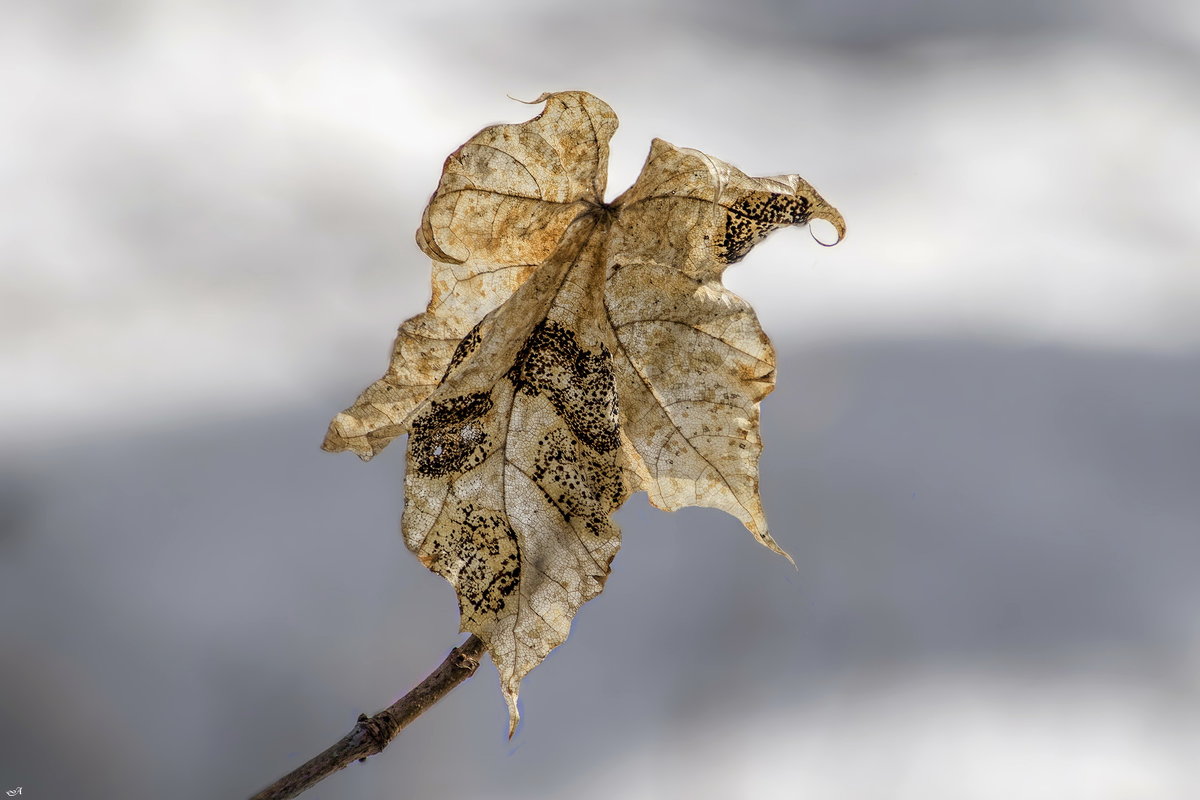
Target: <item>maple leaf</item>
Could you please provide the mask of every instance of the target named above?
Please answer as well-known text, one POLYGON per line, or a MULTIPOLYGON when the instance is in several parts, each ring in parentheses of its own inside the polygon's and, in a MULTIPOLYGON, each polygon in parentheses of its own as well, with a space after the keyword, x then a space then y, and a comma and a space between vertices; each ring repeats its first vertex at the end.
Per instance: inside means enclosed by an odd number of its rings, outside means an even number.
POLYGON ((609 141, 618 124, 610 107, 587 92, 543 94, 544 111, 530 122, 486 127, 451 155, 421 221, 416 242, 433 260, 433 295, 425 312, 401 324, 388 371, 331 423, 323 448, 371 458, 397 436, 409 433, 403 532, 408 547, 457 589, 463 631, 481 636, 496 663, 510 714, 510 736, 518 721, 517 696, 521 679, 566 637, 579 606, 600 593, 621 540, 610 516, 632 492, 643 490, 665 511, 692 505, 720 508, 738 518, 762 544, 786 556, 768 533, 758 490, 759 401, 774 388, 774 350, 747 303, 720 284, 722 272, 775 229, 823 218, 844 235, 843 217, 800 177, 753 178, 701 152, 656 140, 634 186, 611 203, 604 203, 609 141))

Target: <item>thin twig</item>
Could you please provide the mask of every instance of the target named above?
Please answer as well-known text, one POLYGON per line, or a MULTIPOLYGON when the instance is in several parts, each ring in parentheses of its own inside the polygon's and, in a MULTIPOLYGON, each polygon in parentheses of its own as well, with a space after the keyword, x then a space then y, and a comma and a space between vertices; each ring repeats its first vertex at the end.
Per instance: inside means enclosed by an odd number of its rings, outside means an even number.
POLYGON ((381 752, 409 723, 474 673, 485 647, 479 636, 471 635, 464 643, 453 650, 436 670, 397 702, 371 717, 361 715, 351 732, 320 754, 253 796, 250 800, 285 800, 295 797, 328 776, 350 764, 381 752))

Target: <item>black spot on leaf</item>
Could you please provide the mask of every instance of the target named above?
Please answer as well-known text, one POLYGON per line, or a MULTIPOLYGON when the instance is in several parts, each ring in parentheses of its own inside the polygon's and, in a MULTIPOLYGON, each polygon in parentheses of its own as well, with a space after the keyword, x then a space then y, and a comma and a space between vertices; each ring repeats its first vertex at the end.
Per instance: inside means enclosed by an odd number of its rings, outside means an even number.
POLYGON ((480 329, 482 321, 474 326, 458 344, 443 376, 443 381, 464 361, 477 349, 481 341, 480 329))
POLYGON ((560 323, 548 320, 539 324, 524 344, 508 376, 519 391, 545 394, 561 418, 579 439, 598 452, 610 452, 619 446, 619 407, 610 352, 602 344, 598 353, 590 353, 579 345, 575 333, 560 323))
POLYGON ((411 424, 410 453, 416 472, 428 477, 441 476, 453 472, 463 472, 479 464, 486 455, 489 439, 481 420, 491 410, 493 402, 487 393, 475 393, 443 401, 432 401, 429 409, 411 424))
POLYGON ((721 242, 717 249, 719 257, 727 263, 735 263, 745 257, 754 246, 779 227, 806 223, 810 216, 810 204, 808 199, 802 196, 763 192, 751 192, 729 208, 726 214, 725 229, 721 242))

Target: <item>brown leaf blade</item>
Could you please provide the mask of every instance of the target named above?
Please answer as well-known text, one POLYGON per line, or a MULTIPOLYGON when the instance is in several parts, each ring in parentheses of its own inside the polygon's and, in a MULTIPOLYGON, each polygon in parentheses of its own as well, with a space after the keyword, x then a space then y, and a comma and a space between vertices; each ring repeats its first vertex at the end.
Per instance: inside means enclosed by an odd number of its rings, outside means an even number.
POLYGON ((609 106, 586 92, 562 92, 538 98, 547 105, 542 114, 522 124, 487 126, 446 159, 442 180, 424 212, 416 242, 433 260, 433 294, 426 312, 404 322, 397 333, 388 372, 363 392, 355 403, 332 420, 323 447, 330 452, 350 450, 367 461, 405 431, 414 410, 440 383, 458 345, 489 311, 502 305, 554 250, 567 227, 585 208, 595 206, 603 197, 608 161, 608 143, 618 124, 609 106))
POLYGON ((425 210, 417 237, 418 245, 434 260, 450 263, 472 263, 492 265, 538 264, 550 255, 568 225, 588 206, 602 203, 608 167, 608 142, 617 128, 617 119, 608 105, 586 92, 562 92, 544 95, 533 103, 546 103, 545 111, 526 123, 486 127, 446 159, 440 184, 425 210))
POLYGON ((842 217, 799 177, 754 178, 702 153, 657 140, 635 185, 610 205, 602 202, 609 140, 618 123, 607 105, 582 91, 543 95, 546 111, 528 123, 487 127, 447 159, 441 182, 423 216, 417 242, 434 260, 433 296, 426 312, 402 324, 388 372, 332 423, 324 447, 370 457, 400 433, 409 433, 403 530, 407 546, 457 590, 463 630, 480 636, 493 656, 510 713, 510 736, 518 721, 518 690, 523 677, 566 639, 578 608, 601 592, 621 538, 610 517, 632 491, 646 490, 654 504, 669 511, 693 504, 721 509, 737 517, 763 544, 783 554, 768 531, 758 491, 759 403, 774 387, 775 353, 749 305, 720 284, 723 272, 774 230, 822 217, 844 234, 842 217))
POLYGON ((655 139, 643 171, 633 186, 614 203, 619 212, 608 253, 605 307, 627 367, 618 371, 625 412, 624 429, 642 459, 645 488, 653 504, 670 512, 689 505, 716 507, 737 517, 764 545, 786 556, 768 532, 758 489, 758 463, 762 448, 759 432, 759 403, 775 386, 775 352, 748 304, 719 283, 723 272, 774 230, 822 216, 844 233, 842 218, 798 175, 771 179, 753 178, 705 154, 655 139))
POLYGON ((619 531, 609 518, 629 493, 611 353, 598 309, 603 271, 596 270, 609 221, 600 213, 580 217, 565 234, 561 246, 511 299, 484 321, 489 330, 504 332, 480 339, 415 415, 410 439, 403 528, 406 542, 428 567, 454 584, 459 598, 462 630, 477 634, 488 643, 510 711, 510 733, 518 721, 516 701, 521 678, 568 636, 571 620, 581 604, 600 593, 620 543, 619 531))

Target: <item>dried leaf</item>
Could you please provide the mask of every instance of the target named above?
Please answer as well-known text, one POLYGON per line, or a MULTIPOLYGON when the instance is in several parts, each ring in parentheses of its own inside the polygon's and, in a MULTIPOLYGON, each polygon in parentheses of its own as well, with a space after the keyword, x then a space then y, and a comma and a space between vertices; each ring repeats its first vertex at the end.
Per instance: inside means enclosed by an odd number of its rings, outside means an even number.
POLYGON ((462 629, 484 639, 499 671, 513 731, 518 721, 517 696, 521 679, 567 636, 572 618, 583 603, 600 593, 621 538, 610 516, 632 492, 643 490, 665 511, 693 505, 721 508, 738 518, 765 545, 785 556, 768 532, 758 492, 759 403, 774 385, 774 352, 749 305, 721 285, 722 273, 774 229, 824 218, 844 236, 842 216, 799 177, 753 178, 710 156, 656 139, 636 184, 610 204, 603 203, 609 140, 618 124, 609 106, 584 91, 542 95, 545 111, 529 122, 485 128, 449 157, 416 238, 433 261, 433 293, 427 311, 401 324, 388 371, 332 422, 323 447, 371 458, 397 436, 409 433, 403 531, 407 546, 458 590, 462 629))

